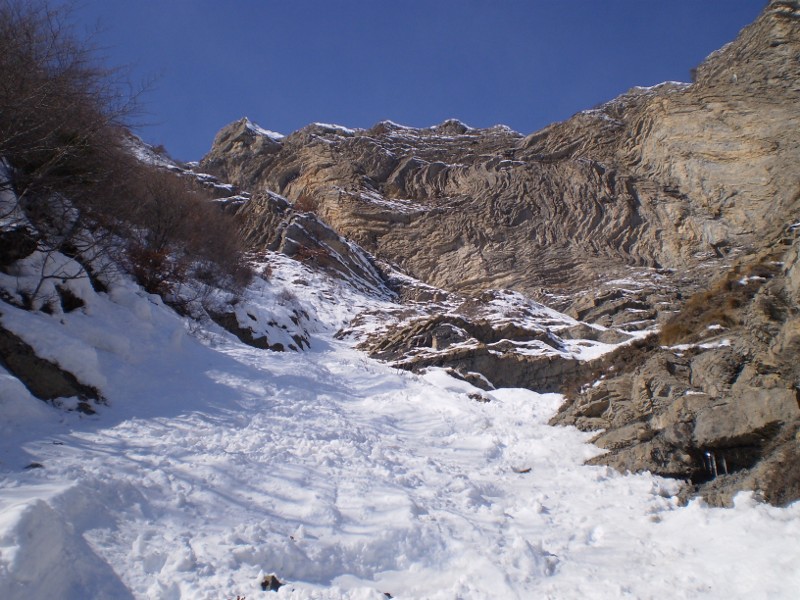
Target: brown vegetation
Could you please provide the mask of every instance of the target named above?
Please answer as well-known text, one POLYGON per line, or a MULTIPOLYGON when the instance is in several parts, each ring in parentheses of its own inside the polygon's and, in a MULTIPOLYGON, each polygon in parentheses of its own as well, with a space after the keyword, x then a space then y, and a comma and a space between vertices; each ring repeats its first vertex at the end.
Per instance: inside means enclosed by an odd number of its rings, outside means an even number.
POLYGON ((717 325, 728 328, 740 325, 740 309, 754 297, 765 281, 773 277, 779 269, 769 256, 761 260, 734 266, 725 276, 713 283, 709 289, 697 293, 690 298, 679 312, 662 327, 660 334, 660 341, 662 345, 670 346, 682 342, 696 341, 709 326, 717 325))
POLYGON ((232 216, 222 211, 214 204, 210 192, 193 180, 178 176, 170 172, 142 166, 130 181, 130 193, 137 201, 127 216, 135 230, 129 235, 130 241, 129 259, 131 272, 148 291, 164 295, 168 292, 171 284, 183 282, 189 276, 202 282, 235 291, 248 283, 251 273, 244 263, 237 229, 232 216))
POLYGON ((317 264, 329 259, 329 253, 324 247, 318 247, 300 246, 292 257, 301 262, 305 263, 309 262, 317 264))
MULTIPOLYGON (((0 158, 9 168, 0 169, 0 188, 12 189, 19 200, 16 207, 4 207, 6 212, 20 208, 34 228, 35 248, 47 254, 58 252, 74 257, 91 272, 97 256, 103 253, 123 262, 146 290, 165 295, 188 278, 234 291, 250 280, 232 218, 218 208, 207 191, 190 179, 142 163, 132 156, 126 126, 136 106, 136 96, 117 71, 99 66, 91 46, 76 37, 70 27, 68 10, 52 7, 44 0, 0 0, 0 158)), ((53 276, 43 272, 42 279, 53 276)))
POLYGON ((117 175, 118 158, 123 154, 120 129, 136 108, 136 95, 131 95, 120 79, 118 72, 101 67, 93 56, 92 48, 75 37, 68 24, 68 14, 64 8, 53 9, 44 1, 0 0, 0 134, 0 155, 14 168, 13 185, 23 202, 33 206, 54 194, 61 194, 78 203, 89 203, 104 186, 112 185, 117 175))
POLYGON ((316 213, 319 207, 319 202, 312 196, 306 193, 302 193, 293 204, 294 211, 316 213))

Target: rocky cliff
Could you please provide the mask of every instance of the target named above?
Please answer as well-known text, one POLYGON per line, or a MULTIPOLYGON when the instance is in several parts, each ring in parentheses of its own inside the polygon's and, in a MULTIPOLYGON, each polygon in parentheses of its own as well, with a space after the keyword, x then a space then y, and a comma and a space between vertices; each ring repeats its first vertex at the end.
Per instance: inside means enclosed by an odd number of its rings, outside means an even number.
MULTIPOLYGON (((572 393, 556 422, 606 430, 597 442, 611 451, 599 459, 622 469, 645 469, 690 480, 714 502, 726 503, 735 489, 760 487, 769 501, 783 502, 800 497, 798 465, 798 288, 796 224, 800 219, 800 136, 800 2, 775 0, 732 42, 706 59, 696 70, 692 84, 668 82, 651 88, 635 88, 603 105, 524 137, 502 126, 475 130, 454 119, 427 129, 408 128, 386 121, 364 131, 316 123, 283 138, 242 119, 220 130, 202 168, 260 197, 237 208, 245 235, 257 249, 286 243, 285 227, 306 231, 300 221, 277 216, 273 192, 294 203, 293 215, 313 211, 336 232, 398 270, 444 290, 476 298, 488 289, 510 289, 624 335, 661 323, 661 340, 652 338, 606 360, 604 377, 592 387, 580 387, 598 373, 566 367, 559 382, 550 368, 539 382, 527 360, 503 367, 504 380, 572 393)), ((474 368, 503 336, 500 328, 455 316, 411 323, 387 332, 369 347, 377 356, 434 365, 446 354, 474 368), (477 354, 458 345, 475 338, 484 349, 477 354)), ((368 260, 371 285, 382 277, 368 260)), ((541 342, 556 347, 559 341, 542 338, 541 342)))
POLYGON ((543 288, 573 292, 604 274, 622 272, 632 265, 682 270, 751 250, 765 239, 777 236, 788 215, 797 213, 800 190, 797 182, 800 69, 796 2, 774 2, 734 41, 699 65, 694 84, 667 83, 648 89, 635 88, 611 102, 525 137, 500 126, 480 131, 452 120, 428 129, 412 129, 385 122, 363 131, 315 123, 285 138, 269 137, 243 119, 221 130, 202 167, 248 190, 272 189, 292 200, 311 198, 318 213, 337 231, 416 277, 440 287, 469 291, 502 287, 537 293, 543 288))

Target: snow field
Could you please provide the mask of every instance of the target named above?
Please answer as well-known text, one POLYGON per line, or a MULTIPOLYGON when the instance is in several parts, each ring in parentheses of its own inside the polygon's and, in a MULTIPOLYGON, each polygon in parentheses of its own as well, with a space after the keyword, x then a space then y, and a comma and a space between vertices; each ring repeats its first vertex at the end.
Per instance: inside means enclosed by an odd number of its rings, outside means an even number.
MULTIPOLYGON (((0 410, 4 411, 0 452, 0 596, 5 599, 56 598, 221 599, 266 597, 258 585, 263 574, 275 573, 286 585, 273 597, 380 599, 385 591, 397 598, 794 598, 799 585, 800 504, 780 509, 756 503, 749 494, 739 495, 735 509, 709 509, 697 501, 681 509, 673 499, 678 483, 646 475, 622 475, 604 467, 582 466, 600 451, 587 443, 588 434, 546 425, 562 398, 519 389, 484 393, 492 401, 480 404, 467 396, 478 390, 435 369, 420 377, 373 362, 330 335, 351 313, 369 302, 308 273, 288 272, 285 265, 271 284, 246 299, 266 314, 292 299, 281 290, 303 278, 292 292, 302 306, 311 305, 316 331, 309 353, 276 353, 249 348, 215 327, 200 328, 175 315, 154 298, 124 286, 93 299, 86 311, 59 316, 62 334, 71 340, 65 351, 51 350, 59 362, 65 353, 94 353, 86 372, 96 380, 111 404, 92 417, 66 413, 31 399, 11 376, 0 373, 0 410), (34 461, 45 468, 23 469, 34 461)), ((44 345, 54 317, 8 309, 2 322, 35 345, 44 345)))

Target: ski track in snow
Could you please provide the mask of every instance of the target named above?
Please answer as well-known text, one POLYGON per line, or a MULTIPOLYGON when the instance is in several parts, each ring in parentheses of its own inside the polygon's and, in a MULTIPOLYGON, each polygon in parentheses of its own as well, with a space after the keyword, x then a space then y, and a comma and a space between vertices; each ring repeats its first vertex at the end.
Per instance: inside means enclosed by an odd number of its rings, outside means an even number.
MULTIPOLYGON (((435 369, 422 377, 377 364, 321 330, 306 353, 276 353, 253 349, 218 331, 194 330, 157 302, 121 293, 88 307, 99 329, 84 335, 85 344, 93 345, 111 404, 90 418, 63 412, 32 399, 6 375, 0 376, 0 407, 10 416, 0 429, 0 597, 9 600, 39 598, 115 598, 212 599, 262 596, 260 577, 273 572, 286 584, 273 597, 380 599, 385 591, 397 598, 793 598, 800 587, 800 503, 781 509, 756 503, 750 494, 740 494, 734 509, 711 509, 698 502, 680 508, 673 498, 678 484, 646 474, 624 476, 604 467, 583 466, 583 462, 601 451, 586 443, 590 436, 571 428, 552 428, 546 424, 561 400, 559 395, 508 389, 485 393, 492 402, 478 403, 467 396, 476 389, 435 369), (33 461, 45 467, 22 470, 33 461)), ((32 331, 48 317, 19 312, 2 317, 32 331)), ((82 315, 69 315, 66 326, 79 328, 82 315)))

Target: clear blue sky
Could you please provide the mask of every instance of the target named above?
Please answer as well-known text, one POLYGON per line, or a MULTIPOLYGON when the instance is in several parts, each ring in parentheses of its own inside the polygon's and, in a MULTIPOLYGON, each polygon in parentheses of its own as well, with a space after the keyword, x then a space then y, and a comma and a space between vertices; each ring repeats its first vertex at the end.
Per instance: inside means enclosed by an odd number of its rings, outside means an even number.
POLYGON ((366 128, 385 118, 413 126, 430 126, 453 116, 477 128, 502 123, 526 134, 618 95, 635 85, 650 85, 667 80, 688 81, 690 69, 727 42, 758 15, 767 0, 185 0, 78 0, 76 23, 80 31, 100 23, 103 31, 95 38, 110 65, 132 65, 134 81, 157 77, 154 89, 144 98, 148 124, 137 132, 151 144, 163 144, 174 157, 185 160, 199 159, 210 147, 216 130, 245 115, 264 127, 287 134, 315 120, 366 128))

